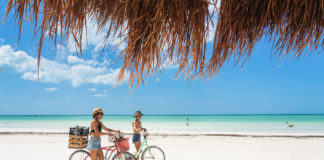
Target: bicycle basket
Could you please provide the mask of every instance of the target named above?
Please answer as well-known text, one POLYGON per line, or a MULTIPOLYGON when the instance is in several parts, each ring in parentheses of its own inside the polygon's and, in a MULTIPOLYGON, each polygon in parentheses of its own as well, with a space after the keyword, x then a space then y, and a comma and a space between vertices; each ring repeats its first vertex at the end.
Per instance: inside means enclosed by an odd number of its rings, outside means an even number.
POLYGON ((127 152, 129 149, 129 143, 128 138, 125 138, 117 142, 118 147, 121 153, 122 152, 127 152))
POLYGON ((69 135, 84 136, 90 135, 89 134, 89 127, 76 126, 74 127, 70 127, 69 131, 69 135))

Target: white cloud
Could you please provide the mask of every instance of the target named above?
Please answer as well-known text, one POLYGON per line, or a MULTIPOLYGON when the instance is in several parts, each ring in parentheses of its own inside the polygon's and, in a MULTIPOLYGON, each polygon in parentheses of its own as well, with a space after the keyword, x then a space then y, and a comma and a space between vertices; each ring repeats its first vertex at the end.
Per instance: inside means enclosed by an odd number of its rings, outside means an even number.
MULTIPOLYGON (((94 84, 115 85, 119 74, 120 68, 115 69, 109 68, 106 66, 108 62, 99 63, 94 60, 80 60, 74 56, 69 56, 69 64, 61 63, 51 60, 42 57, 40 66, 39 79, 37 77, 37 58, 29 56, 26 52, 22 51, 14 51, 10 45, 4 45, 0 47, 0 67, 4 69, 8 69, 12 70, 17 73, 21 73, 23 79, 35 81, 38 80, 42 82, 53 83, 59 83, 63 81, 69 81, 75 87, 84 84, 94 84)), ((126 75, 124 81, 129 77, 126 75)))
MULTIPOLYGON (((108 24, 104 27, 103 32, 98 32, 98 28, 97 23, 90 19, 87 19, 87 23, 86 27, 83 28, 82 39, 82 43, 81 41, 83 53, 86 49, 92 48, 91 53, 93 53, 94 59, 98 56, 98 52, 102 53, 101 52, 104 46, 105 38, 107 29, 108 31, 109 24, 108 24)), ((67 40, 67 44, 66 45, 58 44, 56 47, 56 55, 55 59, 59 61, 65 61, 67 57, 76 53, 76 52, 80 52, 72 35, 70 35, 67 40)), ((120 35, 120 32, 117 32, 116 36, 111 35, 106 44, 106 48, 115 49, 118 51, 120 51, 126 48, 126 43, 120 35)), ((48 36, 48 32, 47 31, 46 36, 48 36)), ((60 31, 59 34, 57 35, 60 35, 60 31)), ((60 29, 59 27, 58 30, 60 29)))
POLYGON ((0 38, 0 43, 3 43, 4 41, 5 40, 0 38))
POLYGON ((71 55, 71 54, 68 50, 64 45, 58 44, 56 47, 56 55, 55 59, 58 61, 65 61, 67 56, 71 55))
POLYGON ((92 92, 96 92, 96 88, 89 88, 88 91, 92 92))
MULTIPOLYGON (((215 34, 216 27, 217 23, 218 9, 219 11, 221 1, 219 0, 218 2, 217 0, 216 9, 214 5, 209 5, 208 8, 210 13, 212 13, 212 12, 215 8, 216 10, 213 17, 212 16, 213 23, 209 23, 209 29, 207 39, 206 38, 207 43, 209 42, 213 42, 215 34)), ((209 1, 212 3, 214 3, 214 1, 212 0, 209 1)), ((207 26, 207 23, 206 24, 207 26)))
POLYGON ((45 90, 51 92, 59 90, 57 89, 59 88, 52 87, 50 88, 45 88, 45 90))
MULTIPOLYGON (((99 32, 98 34, 98 27, 96 23, 95 22, 88 19, 87 22, 87 26, 83 28, 82 39, 82 43, 81 41, 82 46, 82 50, 84 50, 88 48, 89 47, 94 47, 93 53, 94 52, 100 52, 104 45, 106 33, 104 32, 108 30, 109 24, 107 24, 105 28, 103 33, 99 32)), ((127 43, 123 42, 122 38, 118 36, 116 36, 120 34, 119 31, 115 37, 114 38, 111 34, 107 42, 107 45, 115 49, 121 50, 125 48, 127 43)), ((77 46, 72 35, 70 36, 69 36, 67 48, 68 48, 69 52, 73 53, 80 50, 75 46, 77 46)))
POLYGON ((206 40, 208 42, 206 43, 213 42, 215 36, 216 24, 214 19, 214 25, 210 24, 209 23, 208 35, 206 40))
POLYGON ((179 66, 176 59, 177 58, 171 58, 173 59, 168 58, 162 65, 162 68, 169 69, 179 68, 177 67, 179 66))
POLYGON ((78 64, 83 63, 84 63, 84 60, 79 58, 75 56, 68 56, 67 59, 68 63, 73 64, 75 64, 80 63, 78 64))
POLYGON ((98 97, 100 98, 101 97, 107 97, 109 95, 105 94, 96 94, 93 96, 98 97))

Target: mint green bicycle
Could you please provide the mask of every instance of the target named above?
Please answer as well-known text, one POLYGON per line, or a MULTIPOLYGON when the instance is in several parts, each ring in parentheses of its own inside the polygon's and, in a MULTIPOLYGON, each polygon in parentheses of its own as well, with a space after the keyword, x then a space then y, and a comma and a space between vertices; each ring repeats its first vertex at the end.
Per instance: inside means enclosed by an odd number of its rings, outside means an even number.
POLYGON ((143 135, 144 139, 139 150, 135 156, 137 159, 141 154, 141 159, 144 160, 165 160, 165 155, 163 151, 160 147, 154 146, 149 146, 147 142, 147 138, 148 134, 147 131, 144 131, 143 135))

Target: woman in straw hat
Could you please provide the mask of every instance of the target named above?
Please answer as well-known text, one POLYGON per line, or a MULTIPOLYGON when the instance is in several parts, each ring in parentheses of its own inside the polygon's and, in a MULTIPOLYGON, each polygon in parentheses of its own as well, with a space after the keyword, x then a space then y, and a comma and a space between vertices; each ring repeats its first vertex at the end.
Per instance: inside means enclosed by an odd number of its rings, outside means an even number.
POLYGON ((137 153, 140 148, 141 144, 141 132, 142 130, 146 130, 146 129, 142 127, 141 120, 141 119, 144 114, 141 113, 141 111, 136 111, 134 115, 134 116, 136 119, 132 122, 133 132, 134 132, 133 135, 132 141, 134 144, 137 151, 137 153))
POLYGON ((102 117, 103 119, 104 111, 99 107, 97 108, 95 108, 92 113, 93 117, 93 121, 92 119, 90 126, 91 132, 91 137, 88 143, 88 147, 87 147, 90 152, 90 154, 91 160, 95 160, 99 159, 100 160, 104 160, 103 151, 102 153, 101 145, 101 141, 100 136, 107 135, 111 134, 109 133, 103 133, 102 130, 103 129, 108 132, 120 132, 119 130, 115 130, 107 128, 101 121, 102 117))

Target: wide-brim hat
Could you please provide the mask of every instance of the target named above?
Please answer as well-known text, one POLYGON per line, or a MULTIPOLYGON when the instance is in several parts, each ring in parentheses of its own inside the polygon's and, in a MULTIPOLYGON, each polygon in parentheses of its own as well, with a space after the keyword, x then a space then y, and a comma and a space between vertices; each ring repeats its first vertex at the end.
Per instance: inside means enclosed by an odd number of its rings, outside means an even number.
POLYGON ((98 108, 94 108, 92 114, 93 115, 99 113, 104 113, 103 109, 100 107, 96 107, 98 108))
POLYGON ((142 116, 145 115, 140 112, 142 111, 137 111, 134 113, 134 117, 138 116, 142 116))

